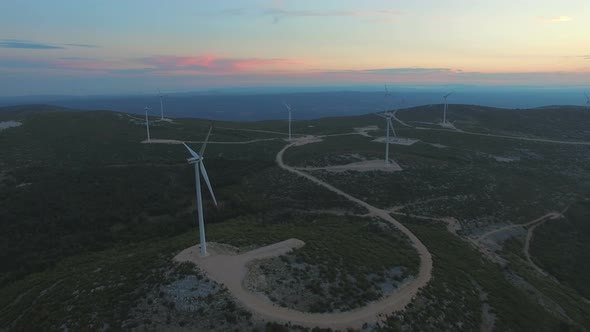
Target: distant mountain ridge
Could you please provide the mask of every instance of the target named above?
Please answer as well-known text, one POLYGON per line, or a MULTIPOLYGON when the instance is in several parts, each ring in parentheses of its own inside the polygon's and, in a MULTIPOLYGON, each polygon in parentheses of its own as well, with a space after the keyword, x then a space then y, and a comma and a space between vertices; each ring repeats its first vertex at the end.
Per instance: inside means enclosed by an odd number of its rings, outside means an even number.
MULTIPOLYGON (((282 119, 287 115, 283 103, 288 103, 294 107, 293 120, 314 119, 326 117, 360 115, 387 109, 408 108, 418 106, 443 104, 442 91, 413 89, 392 91, 392 96, 386 97, 383 92, 349 91, 278 93, 223 94, 219 93, 180 93, 168 94, 164 101, 165 115, 171 117, 205 118, 218 120, 251 121, 282 119)), ((549 105, 581 105, 584 101, 582 92, 575 90, 515 90, 483 91, 464 88, 466 91, 458 90, 449 98, 450 112, 454 105, 483 105, 491 107, 517 109, 526 109, 540 107, 558 107, 549 105)), ((159 98, 154 94, 148 95, 95 96, 78 97, 56 96, 44 96, 0 98, 0 106, 7 106, 29 104, 48 104, 72 109, 89 110, 109 110, 143 115, 145 106, 151 107, 153 116, 160 115, 160 107, 159 98)))

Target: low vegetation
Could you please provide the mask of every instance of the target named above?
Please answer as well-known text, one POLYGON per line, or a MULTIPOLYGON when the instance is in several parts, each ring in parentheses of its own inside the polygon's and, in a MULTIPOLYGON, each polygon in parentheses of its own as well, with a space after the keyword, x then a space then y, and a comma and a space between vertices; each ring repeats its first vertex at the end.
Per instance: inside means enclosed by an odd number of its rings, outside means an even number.
MULTIPOLYGON (((140 144, 145 138, 144 120, 127 114, 108 112, 77 112, 49 106, 35 106, 0 111, 0 121, 17 121, 23 124, 0 131, 0 330, 77 330, 120 329, 157 330, 172 329, 285 331, 294 327, 257 320, 233 301, 222 285, 216 285, 192 265, 172 263, 173 255, 197 241, 193 169, 185 162, 186 150, 176 144, 140 144)), ((433 279, 404 311, 392 315, 377 329, 410 331, 477 330, 490 321, 498 331, 588 330, 588 308, 582 297, 589 298, 588 201, 590 194, 590 147, 514 140, 489 136, 472 136, 444 130, 418 130, 395 124, 398 135, 421 140, 412 146, 391 145, 391 156, 404 171, 391 173, 310 171, 314 176, 376 207, 396 210, 396 217, 405 223, 427 247, 434 257, 433 279), (531 268, 522 256, 523 238, 508 239, 497 253, 507 262, 502 266, 490 261, 465 240, 501 225, 526 223, 551 211, 561 211, 569 206, 561 223, 549 221, 536 228, 530 250, 533 261, 550 275, 545 277, 531 268), (455 217, 463 227, 458 236, 449 233, 442 224, 410 216, 455 217)), ((388 225, 370 217, 359 217, 368 211, 311 182, 279 168, 275 162, 276 153, 286 145, 284 120, 246 123, 218 122, 210 139, 220 142, 256 141, 245 144, 209 144, 205 161, 220 206, 216 210, 208 193, 204 194, 208 240, 247 250, 294 237, 306 242, 305 246, 285 256, 261 262, 251 270, 248 283, 278 305, 313 312, 335 312, 357 308, 394 291, 400 283, 417 274, 418 258, 406 239, 388 225)), ((587 115, 574 108, 503 111, 474 106, 452 105, 449 115, 459 129, 482 133, 588 141, 587 115)), ((296 122, 297 134, 332 134, 321 142, 289 148, 285 154, 285 163, 295 166, 325 166, 367 159, 382 159, 384 146, 369 137, 353 134, 354 128, 377 124, 380 130, 368 132, 375 137, 384 136, 382 120, 373 115, 296 122)), ((152 118, 152 138, 202 141, 210 121, 189 118, 164 122, 152 118)), ((440 115, 436 105, 399 111, 403 121, 437 122, 440 115)), ((198 149, 201 143, 188 143, 198 149)))
POLYGON ((569 325, 553 315, 547 315, 542 307, 529 298, 524 290, 514 286, 507 281, 501 267, 485 259, 467 242, 447 232, 442 225, 425 223, 424 221, 402 217, 401 220, 420 238, 433 254, 434 264, 433 279, 420 293, 416 300, 409 305, 404 312, 393 314, 380 329, 384 331, 394 330, 403 331, 439 331, 443 330, 464 331, 478 330, 482 320, 482 307, 484 302, 480 298, 481 293, 487 294, 487 302, 495 316, 494 329, 498 331, 518 330, 523 331, 554 331, 569 325))
POLYGON ((534 262, 560 282, 576 290, 579 295, 587 299, 590 297, 590 273, 588 263, 590 259, 590 244, 587 240, 590 236, 590 201, 582 201, 570 206, 565 213, 565 218, 555 222, 547 222, 536 229, 534 235, 530 250, 534 262))
MULTIPOLYGON (((345 311, 363 306, 393 292, 403 282, 417 273, 419 261, 415 252, 408 240, 392 226, 377 220, 355 217, 342 217, 330 215, 295 215, 276 217, 278 224, 271 227, 263 223, 252 224, 246 220, 239 222, 248 225, 242 236, 251 236, 255 238, 264 238, 265 234, 280 234, 284 237, 293 237, 303 240, 307 245, 287 255, 259 262, 250 272, 248 286, 254 290, 263 292, 274 302, 282 306, 308 312, 326 312, 345 311)), ((231 243, 234 239, 230 237, 226 240, 231 243)))

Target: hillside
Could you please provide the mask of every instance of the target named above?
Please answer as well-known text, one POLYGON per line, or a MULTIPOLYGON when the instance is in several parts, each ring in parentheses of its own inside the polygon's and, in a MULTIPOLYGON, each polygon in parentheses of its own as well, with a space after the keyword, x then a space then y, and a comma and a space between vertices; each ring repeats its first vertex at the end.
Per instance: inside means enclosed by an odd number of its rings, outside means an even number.
MULTIPOLYGON (((586 269, 590 186, 590 113, 575 107, 506 110, 466 105, 451 105, 448 116, 455 128, 440 128, 440 104, 399 110, 393 124, 398 136, 418 140, 412 145, 391 144, 390 157, 402 170, 390 171, 384 165, 384 141, 385 120, 374 115, 328 118, 293 122, 294 143, 288 146, 286 121, 216 122, 204 157, 219 206, 216 210, 207 190, 203 191, 208 242, 229 245, 236 252, 244 252, 291 238, 302 240, 306 245, 286 255, 257 262, 250 267, 249 291, 257 291, 278 307, 318 314, 348 312, 394 296, 402 289, 423 277, 425 259, 412 237, 388 218, 400 223, 425 246, 432 257, 432 273, 411 303, 379 324, 369 323, 366 330, 437 330, 469 331, 491 326, 499 330, 582 330, 590 328, 590 308, 587 285, 590 272, 586 269), (349 164, 376 161, 372 169, 356 171, 349 164), (292 171, 276 163, 278 153, 292 171), (387 218, 371 212, 372 208, 387 214, 387 218), (352 197, 343 196, 327 186, 332 186, 352 197), (315 183, 297 173, 306 173, 315 183)), ((285 322, 272 323, 251 312, 225 287, 216 283, 197 266, 172 261, 180 251, 198 243, 193 168, 186 163, 187 153, 180 140, 198 149, 211 123, 202 119, 149 120, 152 143, 147 145, 144 118, 111 111, 80 112, 41 105, 0 109, 0 122, 17 121, 20 125, 0 130, 0 330, 116 329, 283 330, 285 322)))

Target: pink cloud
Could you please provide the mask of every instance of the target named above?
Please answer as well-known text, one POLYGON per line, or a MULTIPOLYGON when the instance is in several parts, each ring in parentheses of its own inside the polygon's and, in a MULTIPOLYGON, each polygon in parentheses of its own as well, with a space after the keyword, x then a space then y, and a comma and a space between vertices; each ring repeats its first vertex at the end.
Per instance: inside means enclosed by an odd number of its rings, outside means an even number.
POLYGON ((444 83, 498 85, 506 84, 511 85, 573 84, 582 85, 590 84, 590 68, 581 68, 575 72, 473 72, 447 68, 388 68, 357 70, 340 70, 310 69, 312 63, 298 59, 264 58, 231 58, 214 55, 202 55, 198 56, 163 56, 144 59, 124 60, 103 60, 80 58, 38 59, 27 57, 12 57, 0 56, 0 75, 25 75, 61 78, 69 77, 100 78, 115 78, 119 80, 144 80, 148 78, 161 77, 182 81, 193 80, 201 82, 234 85, 240 82, 247 84, 262 82, 266 84, 278 84, 282 82, 290 84, 352 84, 365 83, 381 85, 384 81, 402 84, 433 84, 444 83))
POLYGON ((140 62, 150 66, 153 70, 162 71, 183 71, 187 73, 197 73, 199 72, 209 74, 238 74, 242 72, 259 71, 259 72, 274 71, 289 71, 300 68, 306 64, 305 60, 297 59, 267 58, 231 58, 215 55, 207 54, 209 55, 187 56, 163 56, 141 59, 140 62))
POLYGON ((212 67, 214 63, 219 57, 214 55, 202 55, 198 56, 165 56, 155 57, 144 59, 147 64, 151 64, 160 67, 192 67, 196 66, 201 67, 212 67))

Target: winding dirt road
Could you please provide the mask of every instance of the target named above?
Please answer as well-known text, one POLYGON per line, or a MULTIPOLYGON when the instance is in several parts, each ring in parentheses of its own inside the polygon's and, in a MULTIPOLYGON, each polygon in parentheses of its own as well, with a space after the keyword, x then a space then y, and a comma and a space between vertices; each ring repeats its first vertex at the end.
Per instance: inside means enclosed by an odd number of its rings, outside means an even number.
MULTIPOLYGON (((314 137, 307 140, 294 142, 286 146, 277 154, 276 161, 281 168, 305 178, 327 189, 340 195, 357 204, 366 208, 370 215, 378 217, 392 224, 408 237, 417 251, 420 258, 420 264, 418 274, 416 278, 402 286, 399 290, 387 297, 359 309, 340 313, 318 314, 305 313, 292 310, 286 316, 281 308, 276 307, 277 311, 274 319, 281 321, 286 320, 299 325, 312 327, 316 326, 340 329, 353 328, 360 328, 364 323, 380 321, 393 312, 403 310, 413 299, 419 290, 429 282, 432 276, 432 256, 424 244, 407 228, 391 216, 387 210, 383 210, 373 206, 340 190, 335 187, 291 166, 286 165, 283 160, 283 154, 289 148, 296 145, 302 145, 316 141, 314 137)), ((273 316, 273 312, 264 312, 265 316, 273 316)))
POLYGON ((404 126, 418 130, 424 130, 441 131, 471 135, 487 137, 494 137, 501 138, 522 140, 529 141, 547 143, 561 144, 572 145, 590 145, 590 142, 580 141, 570 141, 556 140, 540 138, 534 138, 517 136, 513 136, 494 134, 489 134, 473 132, 465 131, 456 128, 454 129, 433 128, 417 127, 409 125, 404 122, 397 117, 397 110, 394 113, 394 120, 404 126))
POLYGON ((336 193, 365 208, 369 211, 369 215, 376 216, 392 224, 408 237, 419 254, 420 260, 419 270, 416 278, 404 284, 394 293, 384 298, 357 309, 344 312, 332 313, 308 313, 278 306, 260 294, 254 293, 246 289, 243 283, 247 262, 253 259, 258 259, 260 255, 267 257, 273 256, 278 253, 284 253, 290 249, 303 245, 301 241, 293 239, 241 255, 230 255, 216 254, 209 257, 201 258, 197 256, 198 250, 197 246, 189 248, 179 254, 176 259, 181 261, 190 260, 201 266, 212 279, 225 284, 237 301, 257 316, 266 320, 297 325, 312 328, 316 327, 343 330, 350 328, 359 329, 366 323, 373 323, 383 320, 388 315, 395 311, 403 310, 414 298, 419 290, 429 282, 432 276, 432 256, 424 244, 407 228, 392 217, 388 211, 377 208, 342 191, 306 173, 289 166, 283 162, 283 153, 292 146, 318 142, 318 137, 309 136, 295 141, 287 145, 277 154, 276 161, 281 168, 305 178, 336 193))
POLYGON ((415 127, 415 129, 424 130, 443 131, 471 135, 487 137, 494 137, 501 138, 522 140, 529 141, 547 143, 561 144, 572 145, 590 145, 590 142, 580 141, 571 141, 555 140, 540 138, 533 138, 527 137, 513 136, 494 134, 488 134, 472 132, 465 131, 459 130, 453 130, 445 129, 431 128, 415 127))
MULTIPOLYGON (((523 252, 530 266, 537 270, 541 274, 545 276, 551 276, 541 268, 534 263, 530 255, 529 248, 530 250, 530 243, 532 240, 533 235, 536 228, 544 223, 549 220, 554 220, 564 216, 566 212, 569 208, 569 206, 562 211, 549 218, 546 218, 531 226, 528 230, 523 249, 523 252)), ((557 279, 552 278, 555 280, 557 279)))

